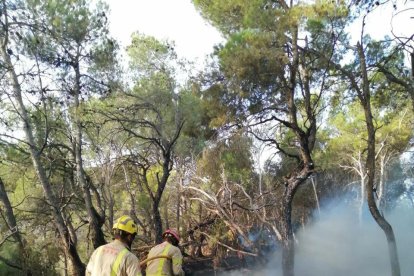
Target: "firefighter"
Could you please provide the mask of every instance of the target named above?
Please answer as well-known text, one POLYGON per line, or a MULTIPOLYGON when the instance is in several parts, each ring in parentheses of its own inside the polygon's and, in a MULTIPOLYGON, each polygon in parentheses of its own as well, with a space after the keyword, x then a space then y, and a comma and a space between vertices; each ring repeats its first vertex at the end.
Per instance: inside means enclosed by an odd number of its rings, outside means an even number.
POLYGON ((134 254, 130 252, 132 243, 137 233, 137 226, 131 217, 124 215, 119 218, 113 225, 113 232, 114 240, 110 243, 99 247, 94 251, 86 268, 86 275, 97 276, 141 276, 141 270, 138 258, 134 254))
POLYGON ((182 262, 183 258, 180 250, 178 246, 180 239, 178 232, 174 229, 168 229, 162 235, 163 239, 163 243, 157 245, 151 249, 148 255, 148 262, 146 272, 146 276, 184 276, 185 274, 182 268, 182 262))

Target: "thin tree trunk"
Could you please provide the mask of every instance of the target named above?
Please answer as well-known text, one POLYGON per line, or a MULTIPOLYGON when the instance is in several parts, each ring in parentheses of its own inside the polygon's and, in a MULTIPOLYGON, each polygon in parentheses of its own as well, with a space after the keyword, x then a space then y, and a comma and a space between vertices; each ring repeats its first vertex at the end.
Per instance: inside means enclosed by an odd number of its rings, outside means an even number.
POLYGON ((378 208, 379 210, 383 210, 383 202, 385 187, 385 175, 386 157, 385 155, 381 155, 380 158, 380 169, 379 184, 377 190, 377 200, 378 208))
POLYGON ((359 222, 362 223, 363 219, 362 220, 363 214, 363 208, 365 200, 365 190, 366 176, 364 171, 360 171, 360 194, 361 194, 359 210, 358 209, 359 218, 359 222))
MULTIPOLYGON (((294 193, 297 187, 295 181, 291 181, 296 177, 292 176, 289 180, 287 180, 282 200, 281 213, 282 216, 281 221, 282 247, 282 262, 283 276, 294 276, 294 250, 293 231, 291 222, 292 202, 294 193)), ((295 103, 295 92, 299 62, 299 56, 297 42, 298 31, 295 26, 292 31, 292 53, 291 70, 289 78, 289 82, 290 86, 287 90, 286 95, 289 108, 289 121, 293 127, 297 126, 297 109, 295 103)), ((298 137, 300 134, 293 129, 292 129, 298 137)), ((297 138, 301 141, 301 136, 297 138)))
POLYGON ((385 218, 380 213, 375 201, 374 194, 375 161, 376 152, 375 151, 375 130, 371 108, 370 97, 370 91, 366 65, 364 49, 360 42, 357 45, 358 54, 361 62, 361 71, 363 83, 362 92, 359 89, 359 97, 364 110, 368 135, 367 146, 367 156, 366 165, 368 180, 367 178, 366 192, 369 209, 374 219, 386 235, 388 245, 392 276, 401 276, 396 242, 393 230, 391 226, 385 218))
POLYGON ((295 247, 294 236, 291 219, 292 205, 293 199, 297 189, 301 184, 305 182, 308 177, 312 174, 313 169, 313 165, 306 165, 301 171, 290 178, 286 183, 282 201, 281 212, 280 231, 282 238, 282 262, 283 276, 294 276, 294 267, 295 247))
POLYGON ((29 148, 30 155, 33 163, 34 169, 43 188, 47 202, 50 206, 55 225, 58 230, 63 248, 69 254, 70 262, 70 266, 72 269, 74 275, 83 275, 85 271, 85 267, 78 254, 77 250, 72 241, 67 226, 66 226, 60 209, 59 202, 54 193, 47 177, 46 172, 41 162, 40 155, 41 154, 36 145, 31 123, 25 106, 22 97, 22 93, 20 84, 12 62, 6 48, 7 44, 2 41, 2 46, 0 49, 2 57, 3 57, 4 65, 7 68, 9 77, 13 87, 13 96, 16 101, 16 108, 23 125, 23 129, 29 148))
POLYGON ((167 200, 163 201, 166 203, 164 204, 163 205, 163 210, 164 224, 166 229, 168 229, 172 226, 170 226, 170 222, 168 216, 168 207, 170 203, 168 198, 167 200))
POLYGON ((5 186, 1 178, 0 179, 0 201, 3 205, 5 212, 7 222, 9 229, 13 232, 13 236, 16 242, 18 243, 20 252, 22 257, 21 262, 22 270, 25 275, 32 275, 29 264, 29 256, 23 239, 20 234, 20 231, 18 227, 11 203, 10 202, 6 191, 5 186))
MULTIPOLYGON (((156 194, 153 200, 153 210, 154 222, 155 238, 157 243, 163 242, 162 241, 162 234, 163 232, 162 221, 159 209, 159 205, 165 188, 170 174, 171 157, 171 153, 167 150, 164 155, 163 158, 164 158, 163 163, 163 169, 161 179, 159 179, 157 174, 157 180, 158 184, 156 194)), ((168 145, 167 147, 164 148, 168 148, 168 145)))
POLYGON ((318 212, 320 215, 320 207, 319 200, 317 192, 316 185, 317 184, 315 180, 313 179, 315 178, 311 178, 312 185, 315 197, 316 204, 317 206, 318 212))
POLYGON ((282 215, 281 222, 282 246, 282 260, 283 276, 294 276, 294 248, 293 231, 291 223, 292 201, 291 191, 288 191, 288 188, 287 188, 284 196, 281 210, 282 215))
POLYGON ((178 231, 180 228, 181 206, 181 188, 183 185, 183 178, 181 175, 180 178, 178 186, 177 202, 176 217, 176 227, 178 231))
POLYGON ((293 199, 297 189, 302 183, 304 183, 313 172, 314 166, 311 154, 314 147, 317 128, 315 114, 312 106, 310 86, 309 84, 310 80, 309 72, 304 67, 304 100, 307 119, 310 122, 305 131, 299 126, 297 115, 297 107, 295 101, 295 94, 297 86, 297 81, 299 69, 300 59, 298 47, 298 27, 294 26, 291 31, 292 35, 292 40, 291 44, 292 48, 291 52, 292 56, 290 64, 289 86, 285 93, 287 101, 288 107, 289 122, 284 122, 295 134, 299 144, 299 152, 297 158, 300 165, 300 171, 294 173, 287 179, 282 201, 281 212, 282 217, 281 220, 282 250, 282 262, 283 276, 294 276, 294 260, 295 256, 294 245, 294 238, 291 219, 292 207, 293 199))
POLYGON ((159 208, 159 201, 157 200, 155 201, 153 201, 153 220, 154 224, 155 240, 157 244, 162 242, 162 232, 163 234, 162 222, 160 213, 159 208))
POLYGON ((80 77, 79 66, 77 63, 74 67, 75 73, 75 90, 74 88, 76 94, 74 98, 75 112, 73 116, 74 124, 74 135, 73 140, 75 151, 76 172, 77 178, 83 190, 83 195, 89 219, 89 223, 91 231, 92 239, 92 244, 95 249, 100 246, 106 244, 105 238, 102 230, 102 226, 104 223, 104 218, 100 216, 93 205, 91 193, 87 182, 83 164, 82 153, 82 126, 79 118, 80 106, 79 100, 80 92, 80 77))

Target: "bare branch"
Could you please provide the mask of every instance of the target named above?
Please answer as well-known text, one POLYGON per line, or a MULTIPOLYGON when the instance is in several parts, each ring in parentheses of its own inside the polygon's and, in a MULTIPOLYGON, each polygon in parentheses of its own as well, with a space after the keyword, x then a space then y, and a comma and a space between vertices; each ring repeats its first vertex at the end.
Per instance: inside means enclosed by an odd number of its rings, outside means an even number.
MULTIPOLYGON (((258 256, 258 254, 257 253, 253 253, 237 249, 234 248, 228 245, 227 245, 216 239, 213 240, 218 244, 232 251, 240 253, 246 255, 254 256, 258 256)), ((204 235, 210 239, 213 239, 211 236, 204 232, 200 231, 200 233, 204 235)))

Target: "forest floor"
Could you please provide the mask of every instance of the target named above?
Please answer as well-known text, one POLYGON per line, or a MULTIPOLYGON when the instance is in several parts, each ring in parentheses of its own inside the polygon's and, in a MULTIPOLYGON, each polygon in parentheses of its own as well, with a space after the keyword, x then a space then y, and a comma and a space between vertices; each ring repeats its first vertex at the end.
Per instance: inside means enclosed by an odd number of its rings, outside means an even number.
POLYGON ((211 257, 189 258, 184 258, 184 268, 187 276, 216 276, 223 275, 231 271, 240 271, 240 275, 251 275, 251 271, 253 270, 256 263, 251 261, 247 262, 245 259, 241 259, 236 256, 228 256, 220 260, 222 261, 215 265, 215 260, 211 257))

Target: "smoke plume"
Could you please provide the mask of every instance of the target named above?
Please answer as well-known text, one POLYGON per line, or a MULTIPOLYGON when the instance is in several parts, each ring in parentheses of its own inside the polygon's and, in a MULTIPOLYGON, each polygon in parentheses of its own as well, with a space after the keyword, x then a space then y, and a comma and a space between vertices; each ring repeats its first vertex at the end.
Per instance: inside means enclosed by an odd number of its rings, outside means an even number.
MULTIPOLYGON (((382 276, 387 276, 391 274, 387 243, 385 235, 372 218, 366 206, 362 221, 360 221, 356 208, 345 202, 340 203, 336 201, 320 211, 312 224, 306 226, 298 231, 296 237, 297 242, 295 264, 295 276, 382 276)), ((401 270, 401 275, 414 275, 414 209, 406 204, 401 204, 391 212, 384 215, 391 224, 396 238, 401 270)), ((269 276, 282 275, 281 268, 281 250, 273 253, 272 260, 265 269, 261 268, 251 272, 236 271, 219 275, 233 276, 240 275, 269 276)))

